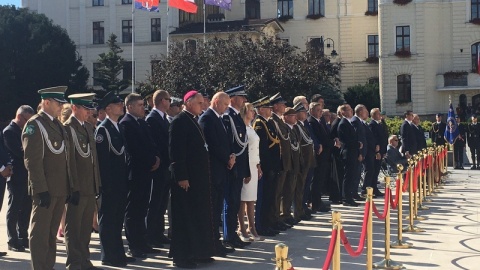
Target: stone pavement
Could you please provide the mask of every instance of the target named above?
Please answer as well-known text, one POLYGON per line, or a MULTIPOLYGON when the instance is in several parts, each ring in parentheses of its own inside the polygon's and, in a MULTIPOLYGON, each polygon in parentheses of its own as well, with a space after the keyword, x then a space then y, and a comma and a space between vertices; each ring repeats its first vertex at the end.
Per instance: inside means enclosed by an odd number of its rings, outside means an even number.
MULTIPOLYGON (((480 195, 480 171, 466 170, 451 171, 446 183, 432 202, 425 204, 431 209, 420 211, 419 215, 428 218, 424 221, 414 223, 426 231, 421 233, 403 233, 403 240, 415 245, 409 249, 391 249, 391 259, 403 263, 406 269, 479 269, 480 259, 480 217, 479 213, 480 195)), ((313 220, 302 223, 272 239, 261 242, 252 243, 247 249, 239 250, 226 258, 218 258, 214 264, 201 265, 200 269, 263 269, 274 269, 273 259, 275 244, 282 242, 289 246, 289 256, 295 269, 306 270, 320 269, 324 261, 331 233, 330 218, 331 214, 315 214, 313 220)), ((350 243, 355 250, 359 240, 364 209, 363 204, 358 208, 350 208, 334 205, 333 209, 342 213, 343 225, 350 243)), ((29 252, 15 253, 8 250, 8 255, 0 259, 0 270, 29 269, 29 252)), ((160 256, 152 256, 124 269, 172 269, 171 260, 166 257, 168 250, 164 249, 160 256)), ((377 262, 384 258, 384 223, 374 216, 374 226, 373 261, 377 262)), ((342 246, 341 269, 366 269, 366 249, 360 257, 350 257, 342 246)), ((7 251, 7 242, 5 221, 6 199, 3 210, 0 214, 0 251, 7 251)), ((98 234, 94 234, 90 248, 94 265, 107 269, 122 269, 111 267, 102 267, 99 261, 99 243, 98 234)), ((58 244, 56 269, 65 269, 66 252, 64 244, 58 244)), ((392 240, 396 240, 396 209, 392 213, 392 240)), ((383 208, 383 199, 374 199, 381 213, 383 208)), ((404 206, 404 216, 408 213, 408 207, 404 206)), ((407 200, 409 195, 405 194, 403 198, 407 200)))

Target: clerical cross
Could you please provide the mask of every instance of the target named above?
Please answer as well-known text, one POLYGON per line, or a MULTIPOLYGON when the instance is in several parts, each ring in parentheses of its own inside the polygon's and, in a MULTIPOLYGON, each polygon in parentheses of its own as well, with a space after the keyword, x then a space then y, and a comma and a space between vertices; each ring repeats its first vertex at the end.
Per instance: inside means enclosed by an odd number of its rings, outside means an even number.
POLYGON ((206 143, 205 142, 204 146, 207 152, 208 152, 208 144, 206 143))

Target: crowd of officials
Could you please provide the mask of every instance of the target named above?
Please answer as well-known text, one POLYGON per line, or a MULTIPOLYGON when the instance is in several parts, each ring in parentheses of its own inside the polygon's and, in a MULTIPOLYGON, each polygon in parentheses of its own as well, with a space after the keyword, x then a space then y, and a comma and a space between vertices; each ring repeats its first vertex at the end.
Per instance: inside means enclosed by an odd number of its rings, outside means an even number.
MULTIPOLYGON (((89 245, 92 229, 97 221, 101 247, 101 260, 103 265, 122 267, 150 254, 160 252, 159 248, 170 244, 169 257, 173 258, 174 267, 194 268, 199 264, 215 262, 214 256, 226 256, 238 249, 291 228, 303 220, 309 220, 315 212, 328 212, 332 203, 355 208, 365 197, 366 187, 373 187, 376 198, 384 195, 376 186, 383 159, 395 170, 396 166, 426 146, 424 132, 419 125, 419 116, 406 111, 400 131, 402 147, 398 148, 399 138, 395 135, 389 135, 384 116, 378 108, 371 108, 370 113, 361 103, 352 109, 348 104, 340 105, 335 113, 328 111, 321 95, 315 95, 309 100, 303 96, 296 96, 291 103, 283 99, 280 93, 249 103, 243 85, 215 94, 213 98, 192 89, 182 99, 173 97, 165 90, 156 90, 149 98, 131 93, 123 100, 112 91, 94 104, 94 94, 75 94, 64 97, 66 87, 56 87, 39 90, 41 102, 36 111, 25 105, 18 109, 14 120, 3 131, 0 146, 0 171, 9 191, 7 217, 8 247, 12 252, 30 249, 32 269, 51 270, 55 265, 57 234, 64 214, 63 230, 67 252, 66 268, 71 270, 98 269, 90 262, 89 245), (124 248, 122 238, 123 229, 128 243, 128 252, 124 248), (146 113, 144 97, 151 108, 146 113)), ((463 130, 455 143, 469 140, 475 169, 478 162, 480 127, 472 116, 473 123, 463 130)), ((439 114, 430 131, 432 140, 444 145, 443 133, 446 127, 439 114)), ((458 157, 457 167, 463 167, 463 155, 458 157)))

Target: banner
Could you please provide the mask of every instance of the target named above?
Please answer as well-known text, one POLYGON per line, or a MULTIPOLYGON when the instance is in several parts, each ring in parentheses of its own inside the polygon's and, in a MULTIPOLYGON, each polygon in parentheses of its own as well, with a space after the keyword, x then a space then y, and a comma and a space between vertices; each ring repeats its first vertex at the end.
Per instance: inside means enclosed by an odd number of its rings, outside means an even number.
POLYGON ((146 11, 155 12, 159 12, 159 5, 160 1, 158 0, 135 0, 135 9, 148 10, 146 11))
POLYGON ((448 115, 446 123, 446 129, 444 133, 444 137, 448 143, 453 144, 459 135, 459 132, 457 123, 455 117, 455 112, 452 104, 450 100, 450 107, 449 105, 448 115))
POLYGON ((197 6, 194 1, 195 0, 168 0, 168 5, 171 7, 173 7, 184 11, 190 13, 196 13, 197 11, 197 6))
POLYGON ((230 10, 231 10, 232 0, 205 0, 205 4, 218 6, 223 9, 230 10))

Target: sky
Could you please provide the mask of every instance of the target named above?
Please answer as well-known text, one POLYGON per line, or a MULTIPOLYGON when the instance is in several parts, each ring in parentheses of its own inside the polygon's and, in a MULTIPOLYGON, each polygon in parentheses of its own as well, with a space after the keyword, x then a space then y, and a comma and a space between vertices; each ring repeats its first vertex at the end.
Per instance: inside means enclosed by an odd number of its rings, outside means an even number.
POLYGON ((18 7, 22 6, 21 5, 21 0, 0 0, 0 5, 14 5, 18 7))

